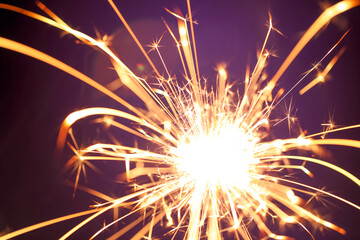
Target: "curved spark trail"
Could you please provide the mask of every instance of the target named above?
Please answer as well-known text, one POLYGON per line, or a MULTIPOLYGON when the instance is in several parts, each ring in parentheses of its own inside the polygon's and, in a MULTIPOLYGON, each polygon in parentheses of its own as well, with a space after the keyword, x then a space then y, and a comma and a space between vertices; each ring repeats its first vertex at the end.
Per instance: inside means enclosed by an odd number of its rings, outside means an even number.
POLYGON ((60 158, 65 146, 75 153, 65 164, 63 171, 74 176, 74 182, 65 182, 76 190, 84 191, 102 200, 92 206, 91 210, 72 214, 47 221, 3 235, 0 240, 9 239, 53 224, 88 215, 88 217, 69 229, 60 239, 68 239, 93 220, 113 210, 114 219, 92 233, 91 239, 96 238, 112 227, 116 229, 108 239, 156 239, 160 238, 196 240, 201 239, 217 240, 230 238, 237 239, 292 239, 282 233, 283 226, 297 225, 314 238, 310 230, 306 227, 309 222, 346 234, 344 229, 319 216, 307 204, 321 194, 360 210, 360 206, 334 194, 304 183, 303 178, 312 178, 316 173, 311 172, 306 163, 314 164, 325 167, 360 186, 360 180, 352 173, 320 158, 326 145, 360 148, 360 141, 345 139, 331 139, 325 137, 329 133, 348 130, 360 127, 356 125, 337 128, 330 122, 322 132, 310 135, 298 128, 299 135, 285 139, 273 139, 273 128, 283 121, 288 121, 289 127, 297 121, 291 115, 291 106, 287 116, 282 119, 275 118, 273 112, 302 80, 319 68, 320 63, 325 62, 331 53, 338 51, 318 76, 298 92, 301 96, 317 84, 323 81, 345 50, 337 50, 338 45, 348 32, 344 34, 313 68, 309 71, 288 91, 278 87, 279 80, 298 55, 314 36, 336 16, 360 5, 360 0, 345 0, 327 8, 306 31, 273 76, 268 77, 265 70, 271 55, 268 44, 269 36, 274 32, 279 32, 272 24, 271 15, 268 31, 254 67, 248 67, 243 89, 238 89, 230 82, 225 64, 218 64, 216 80, 211 84, 202 77, 199 65, 190 0, 186 0, 188 13, 185 17, 180 11, 165 10, 178 22, 178 28, 174 29, 164 19, 164 27, 176 45, 182 68, 181 77, 172 75, 160 50, 162 36, 150 46, 160 60, 160 66, 156 65, 114 2, 109 0, 109 5, 129 33, 152 68, 153 74, 144 78, 138 76, 128 67, 105 39, 98 40, 71 27, 41 2, 36 3, 49 17, 7 4, 0 4, 0 8, 19 13, 59 29, 74 37, 79 41, 96 49, 108 57, 119 79, 143 104, 141 108, 67 64, 31 47, 0 36, 0 47, 24 54, 53 66, 86 83, 120 104, 122 110, 103 107, 88 108, 73 112, 63 121, 57 140, 56 158, 60 158), (118 181, 126 182, 133 191, 122 194, 119 198, 112 197, 80 184, 81 179, 86 176, 88 168, 98 171, 97 164, 100 160, 123 166, 118 181), (132 136, 135 142, 121 145, 116 138, 79 148, 73 129, 81 120, 86 118, 109 129, 115 129, 132 136), (118 223, 128 223, 125 227, 118 228, 118 223), (118 209, 122 209, 122 215, 117 214, 118 209), (297 156, 297 150, 305 153, 297 156))

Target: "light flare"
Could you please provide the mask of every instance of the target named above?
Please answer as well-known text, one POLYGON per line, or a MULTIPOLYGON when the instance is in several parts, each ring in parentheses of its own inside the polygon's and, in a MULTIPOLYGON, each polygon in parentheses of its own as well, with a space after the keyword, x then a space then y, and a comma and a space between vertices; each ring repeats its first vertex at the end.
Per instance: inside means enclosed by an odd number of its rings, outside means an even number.
POLYGON ((260 162, 253 157, 256 141, 247 135, 237 129, 230 128, 228 129, 221 129, 221 133, 210 135, 196 136, 192 136, 180 141, 176 148, 171 149, 170 152, 175 155, 175 163, 179 171, 183 171, 196 181, 205 182, 222 185, 232 185, 245 189, 248 185, 250 181, 248 174, 252 166, 260 162))

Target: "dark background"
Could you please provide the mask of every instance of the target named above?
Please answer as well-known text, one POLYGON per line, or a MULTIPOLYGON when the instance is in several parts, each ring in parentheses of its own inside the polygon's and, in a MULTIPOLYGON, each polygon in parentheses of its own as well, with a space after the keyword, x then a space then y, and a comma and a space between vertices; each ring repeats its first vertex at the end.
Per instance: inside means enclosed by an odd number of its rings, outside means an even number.
MULTIPOLYGON (((72 189, 63 184, 64 176, 60 175, 61 162, 55 162, 53 156, 57 134, 63 119, 74 110, 95 106, 120 108, 120 106, 74 78, 46 64, 17 53, 0 48, 0 104, 1 108, 0 141, 0 231, 11 231, 50 219, 87 209, 95 198, 80 192, 72 199, 72 189)), ((303 33, 322 11, 317 1, 217 1, 193 0, 192 5, 194 18, 199 23, 195 28, 201 73, 209 79, 214 79, 216 63, 227 62, 230 81, 243 81, 246 64, 250 61, 252 68, 256 59, 256 50, 260 48, 267 30, 268 10, 272 14, 275 25, 286 37, 273 33, 268 45, 280 57, 271 59, 268 71, 270 75, 276 70, 303 33)), ((359 91, 360 83, 360 8, 349 11, 337 18, 301 52, 279 82, 279 86, 289 90, 303 74, 332 47, 347 29, 352 29, 340 45, 348 48, 330 73, 331 77, 326 83, 316 86, 302 97, 297 92, 311 80, 314 74, 303 81, 285 101, 289 103, 292 94, 301 126, 312 134, 322 130, 321 126, 333 113, 335 123, 344 126, 360 123, 360 96, 359 91)), ((107 83, 114 75, 103 57, 90 47, 76 43, 75 39, 47 25, 16 13, 0 9, 0 36, 23 43, 57 58, 100 82, 107 83)), ((69 25, 92 36, 96 36, 95 28, 102 34, 118 33, 120 44, 119 55, 132 70, 136 63, 145 63, 142 55, 126 33, 116 16, 106 1, 48 1, 43 2, 69 25)), ((165 18, 175 30, 175 19, 162 9, 178 7, 185 13, 186 9, 185 1, 155 1, 138 0, 134 1, 119 1, 118 7, 139 37, 143 45, 149 44, 165 31, 161 26, 161 16, 165 18)), ((333 199, 328 199, 332 203, 318 211, 329 220, 345 229, 349 232, 345 237, 325 228, 325 234, 315 231, 316 239, 358 239, 360 232, 358 225, 360 212, 333 199)), ((326 186, 326 190, 359 204, 360 190, 355 184, 330 170, 310 165, 316 174, 314 187, 326 186)), ((328 160, 360 177, 360 150, 343 147, 329 147, 332 153, 328 160)), ((39 230, 16 239, 56 239, 77 223, 78 219, 39 230)), ((173 43, 171 42, 161 49, 173 72, 180 76, 180 69, 172 54, 173 43)), ((14 5, 42 14, 33 1, 7 1, 14 5)), ((359 129, 329 135, 333 138, 346 138, 360 140, 359 129)), ((311 239, 305 233, 296 231, 288 233, 300 239, 311 239)), ((274 131, 282 131, 288 126, 280 125, 274 131)), ((74 239, 86 239, 80 232, 74 239)), ((99 228, 100 221, 93 223, 95 229, 99 228)), ((104 189, 112 185, 104 181, 104 189)), ((132 100, 131 96, 124 92, 127 98, 132 100)), ((332 53, 324 65, 332 58, 332 53)))

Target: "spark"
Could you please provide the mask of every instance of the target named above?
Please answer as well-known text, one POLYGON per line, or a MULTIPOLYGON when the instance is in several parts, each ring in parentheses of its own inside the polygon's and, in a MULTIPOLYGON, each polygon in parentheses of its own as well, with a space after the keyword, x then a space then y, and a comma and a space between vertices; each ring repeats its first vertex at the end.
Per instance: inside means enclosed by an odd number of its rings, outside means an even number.
MULTIPOLYGON (((21 53, 47 63, 85 82, 119 103, 128 110, 119 110, 102 107, 84 109, 71 113, 63 122, 57 140, 57 158, 61 156, 62 149, 67 145, 76 154, 66 162, 63 171, 75 175, 75 183, 66 182, 74 187, 74 191, 81 190, 104 200, 93 205, 93 209, 47 221, 1 236, 0 240, 9 239, 49 225, 86 215, 90 215, 59 238, 67 239, 94 219, 114 209, 114 220, 103 225, 91 238, 92 239, 119 222, 126 220, 129 224, 112 234, 109 239, 116 239, 131 233, 131 239, 154 239, 165 236, 194 240, 205 238, 212 240, 225 239, 226 234, 231 233, 238 239, 250 239, 260 237, 279 239, 291 239, 272 228, 270 223, 299 225, 313 238, 303 221, 314 222, 343 234, 347 233, 344 229, 316 215, 307 204, 320 196, 328 196, 360 210, 360 206, 333 194, 295 180, 291 175, 314 177, 313 173, 306 167, 308 162, 332 169, 360 186, 360 180, 351 173, 324 160, 306 156, 297 156, 292 152, 299 149, 316 154, 320 153, 319 146, 334 145, 360 148, 360 141, 345 139, 325 139, 329 133, 356 128, 360 125, 338 128, 331 122, 323 124, 325 131, 310 135, 300 129, 297 137, 285 139, 270 139, 269 131, 283 121, 288 120, 289 135, 292 123, 299 121, 291 114, 293 107, 291 102, 284 118, 279 120, 269 118, 272 112, 294 88, 319 66, 337 46, 348 32, 326 53, 319 63, 312 68, 286 93, 283 88, 274 93, 275 85, 300 52, 322 27, 338 14, 360 5, 360 0, 345 0, 326 9, 305 33, 273 76, 269 78, 264 71, 272 54, 267 48, 269 37, 272 32, 282 33, 273 26, 271 14, 266 36, 254 68, 247 67, 243 94, 230 82, 225 64, 218 64, 216 84, 209 91, 206 80, 200 75, 190 0, 186 1, 189 16, 183 17, 182 12, 166 10, 178 21, 178 37, 164 19, 165 28, 175 42, 183 68, 183 81, 171 74, 159 49, 164 34, 150 46, 161 61, 161 67, 166 71, 166 78, 162 75, 113 1, 107 0, 153 69, 154 75, 145 80, 135 75, 108 45, 111 38, 107 35, 100 37, 96 30, 97 40, 69 26, 43 4, 37 4, 50 18, 8 4, 0 4, 0 8, 19 13, 50 25, 72 35, 79 41, 96 48, 107 55, 122 84, 128 87, 143 103, 147 110, 141 110, 87 76, 66 64, 42 52, 12 40, 0 37, 0 47, 21 53), (124 165, 124 172, 120 174, 134 191, 118 198, 113 198, 80 184, 81 175, 86 176, 86 167, 98 172, 95 164, 99 161, 112 161, 124 165), (98 143, 82 148, 78 145, 72 129, 80 119, 96 116, 95 123, 102 123, 108 128, 117 128, 130 134, 135 138, 148 143, 146 147, 120 144, 116 139, 111 143, 98 143), (165 225, 166 233, 162 236, 157 236, 156 228, 165 225), (118 207, 128 211, 120 216, 115 212, 118 207)), ((319 82, 323 82, 344 51, 343 47, 316 78, 299 92, 302 96, 319 82)))

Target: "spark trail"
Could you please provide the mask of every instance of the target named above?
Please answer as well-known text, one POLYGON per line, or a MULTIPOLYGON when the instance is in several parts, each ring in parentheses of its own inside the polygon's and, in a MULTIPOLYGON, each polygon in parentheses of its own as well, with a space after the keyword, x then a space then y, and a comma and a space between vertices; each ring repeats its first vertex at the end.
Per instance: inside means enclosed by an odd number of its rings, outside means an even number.
MULTIPOLYGON (((246 76, 243 94, 229 82, 226 67, 219 64, 216 82, 211 89, 200 75, 190 1, 187 0, 188 17, 184 17, 180 12, 167 10, 178 21, 178 30, 173 30, 164 19, 165 27, 175 42, 182 65, 184 78, 180 80, 170 74, 159 47, 159 41, 152 45, 163 66, 156 66, 113 1, 109 0, 110 6, 131 35, 155 73, 146 80, 136 76, 111 49, 105 41, 97 40, 69 26, 43 4, 38 1, 37 5, 50 17, 43 16, 8 4, 0 4, 1 9, 17 12, 62 30, 88 45, 97 49, 107 55, 121 82, 142 101, 147 110, 143 111, 89 77, 68 65, 40 51, 6 38, 0 38, 0 47, 24 54, 54 66, 90 85, 116 101, 128 110, 120 110, 101 107, 84 109, 71 113, 63 122, 57 139, 57 157, 66 145, 75 153, 66 163, 63 170, 75 173, 74 187, 100 198, 104 201, 93 206, 91 210, 62 217, 41 223, 1 236, 1 240, 8 239, 56 223, 85 215, 90 215, 59 238, 66 239, 95 219, 114 209, 114 220, 97 231, 91 238, 95 238, 106 230, 120 222, 128 222, 127 226, 113 233, 108 239, 128 238, 135 239, 151 239, 162 238, 196 240, 203 238, 214 240, 224 239, 230 232, 235 239, 251 239, 255 237, 278 239, 291 239, 272 227, 288 224, 298 225, 312 236, 302 222, 314 222, 345 235, 344 229, 316 215, 305 203, 320 193, 360 210, 358 205, 333 194, 287 177, 295 172, 301 176, 312 177, 314 173, 307 169, 305 163, 309 162, 329 168, 360 186, 360 180, 352 174, 335 165, 314 157, 294 155, 294 150, 300 149, 319 154, 319 146, 333 145, 360 148, 360 140, 315 138, 329 133, 360 127, 356 125, 338 129, 330 127, 323 132, 307 136, 303 133, 296 137, 287 139, 269 139, 272 128, 280 122, 270 118, 272 112, 292 90, 275 89, 280 78, 304 47, 332 18, 360 4, 357 0, 342 1, 326 9, 305 33, 272 77, 267 79, 264 69, 270 56, 267 48, 269 35, 276 30, 272 25, 271 17, 267 34, 255 66, 246 76), (133 188, 133 192, 116 199, 81 185, 80 180, 87 168, 94 169, 97 161, 111 161, 124 165, 124 178, 133 188), (80 149, 71 130, 79 120, 97 115, 95 122, 130 133, 137 139, 148 143, 143 147, 113 143, 97 143, 80 149), (119 207, 129 211, 120 216, 115 212, 119 207), (158 227, 166 228, 166 234, 157 236, 158 227), (158 67, 165 68, 166 75, 161 75, 158 67)), ((320 76, 325 77, 342 53, 342 49, 332 60, 320 76)), ((322 79, 318 78, 299 91, 302 95, 322 79)), ((323 59, 335 49, 336 44, 323 59)), ((300 81, 313 71, 314 67, 300 81)), ((288 116, 289 122, 294 120, 288 116)))

